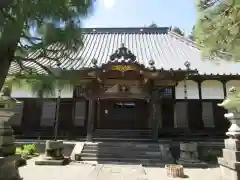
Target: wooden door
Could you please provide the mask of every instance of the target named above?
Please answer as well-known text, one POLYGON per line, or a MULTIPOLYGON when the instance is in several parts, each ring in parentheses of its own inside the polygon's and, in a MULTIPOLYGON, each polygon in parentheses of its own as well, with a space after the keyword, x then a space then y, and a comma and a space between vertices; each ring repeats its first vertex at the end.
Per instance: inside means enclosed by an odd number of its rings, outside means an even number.
POLYGON ((97 123, 97 128, 110 129, 143 129, 147 128, 148 116, 147 104, 146 101, 140 100, 123 100, 119 101, 115 100, 103 100, 99 102, 100 113, 100 117, 97 123))

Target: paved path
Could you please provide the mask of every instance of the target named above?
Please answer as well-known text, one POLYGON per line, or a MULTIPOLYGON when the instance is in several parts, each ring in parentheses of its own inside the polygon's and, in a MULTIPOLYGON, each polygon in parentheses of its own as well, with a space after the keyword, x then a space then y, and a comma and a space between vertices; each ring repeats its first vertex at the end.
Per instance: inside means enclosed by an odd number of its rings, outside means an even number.
MULTIPOLYGON (((75 163, 65 166, 34 166, 34 160, 28 160, 28 165, 23 167, 19 168, 20 174, 23 178, 23 180, 172 180, 172 178, 167 177, 166 173, 164 168, 156 168, 150 167, 144 168, 140 165, 112 165, 110 164, 93 166, 89 164, 85 164, 75 163)), ((221 180, 220 176, 220 172, 219 168, 203 169, 189 169, 185 168, 184 171, 188 177, 183 180, 221 180)), ((175 178, 174 180, 179 180, 175 178)))
POLYGON ((87 180, 89 174, 93 171, 95 167, 90 165, 84 164, 73 164, 65 166, 37 166, 34 164, 34 160, 30 159, 32 160, 28 160, 27 165, 19 168, 20 176, 23 177, 23 180, 87 180))
POLYGON ((94 170, 89 177, 89 180, 147 180, 146 174, 144 168, 140 165, 113 165, 109 164, 103 165, 98 164, 94 170))

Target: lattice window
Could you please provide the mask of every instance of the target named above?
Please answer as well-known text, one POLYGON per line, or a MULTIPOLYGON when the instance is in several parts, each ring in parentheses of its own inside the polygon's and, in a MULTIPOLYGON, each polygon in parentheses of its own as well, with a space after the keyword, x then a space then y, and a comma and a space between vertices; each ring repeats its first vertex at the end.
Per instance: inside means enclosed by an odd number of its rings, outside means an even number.
POLYGON ((165 98, 170 99, 174 98, 174 88, 172 87, 167 87, 163 89, 160 87, 159 90, 159 96, 160 94, 161 98, 165 98))
POLYGON ((80 86, 76 86, 74 90, 74 97, 76 98, 80 98, 84 96, 84 91, 82 87, 80 86))

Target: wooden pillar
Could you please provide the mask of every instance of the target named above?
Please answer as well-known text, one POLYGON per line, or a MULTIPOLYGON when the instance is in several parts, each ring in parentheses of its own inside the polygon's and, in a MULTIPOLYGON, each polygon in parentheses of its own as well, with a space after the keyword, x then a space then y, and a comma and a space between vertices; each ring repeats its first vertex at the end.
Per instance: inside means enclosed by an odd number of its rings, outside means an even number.
POLYGON ((89 142, 93 141, 93 133, 94 123, 95 113, 95 109, 96 101, 94 99, 90 99, 88 105, 88 116, 87 131, 87 141, 89 142))
POLYGON ((222 82, 224 95, 224 98, 226 98, 227 94, 226 82, 228 81, 224 80, 222 82))
POLYGON ((158 116, 157 109, 158 105, 157 107, 158 99, 159 99, 158 96, 158 91, 156 90, 155 89, 152 93, 151 101, 152 107, 152 140, 154 141, 158 141, 158 116))
POLYGON ((100 112, 101 114, 100 109, 100 101, 98 98, 97 103, 97 118, 96 116, 97 122, 95 126, 96 128, 100 128, 100 122, 101 124, 100 119, 100 112))

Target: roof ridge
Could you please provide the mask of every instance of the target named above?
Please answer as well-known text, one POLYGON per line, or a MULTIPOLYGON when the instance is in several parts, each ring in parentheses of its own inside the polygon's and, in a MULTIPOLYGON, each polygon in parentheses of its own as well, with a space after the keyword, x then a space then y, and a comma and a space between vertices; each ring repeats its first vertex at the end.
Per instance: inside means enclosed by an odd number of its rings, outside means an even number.
POLYGON ((164 34, 169 32, 170 27, 98 27, 94 28, 83 28, 83 32, 86 33, 159 33, 164 34))
POLYGON ((170 34, 168 35, 171 35, 175 38, 179 40, 180 40, 188 45, 189 45, 200 50, 200 49, 196 43, 197 42, 195 42, 192 40, 173 31, 171 30, 173 29, 169 29, 168 33, 170 34))

